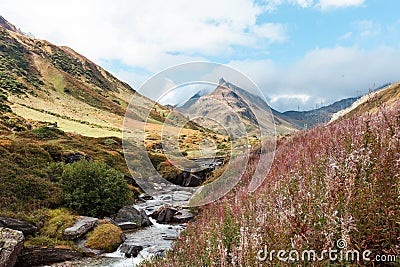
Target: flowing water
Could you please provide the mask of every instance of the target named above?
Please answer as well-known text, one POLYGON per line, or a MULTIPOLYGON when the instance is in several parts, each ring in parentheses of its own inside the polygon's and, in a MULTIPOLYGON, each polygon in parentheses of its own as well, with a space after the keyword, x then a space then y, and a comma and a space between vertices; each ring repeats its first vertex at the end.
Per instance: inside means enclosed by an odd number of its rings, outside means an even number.
MULTIPOLYGON (((128 258, 120 251, 121 245, 118 250, 112 253, 106 253, 94 258, 85 258, 73 261, 59 263, 51 265, 56 267, 67 266, 77 266, 81 267, 85 266, 90 267, 94 266, 98 267, 102 266, 106 267, 130 267, 135 266, 144 260, 149 259, 153 256, 159 257, 157 256, 163 257, 167 250, 171 249, 172 243, 179 235, 181 231, 185 229, 185 226, 181 224, 158 224, 155 219, 150 218, 153 224, 152 226, 145 227, 129 232, 125 233, 126 237, 125 244, 136 245, 142 246, 144 248, 137 257, 128 258)), ((148 215, 163 205, 167 204, 171 197, 169 194, 161 194, 148 201, 135 205, 135 208, 140 209, 144 209, 148 215)), ((180 195, 182 202, 191 197, 187 192, 175 192, 175 195, 180 195)))

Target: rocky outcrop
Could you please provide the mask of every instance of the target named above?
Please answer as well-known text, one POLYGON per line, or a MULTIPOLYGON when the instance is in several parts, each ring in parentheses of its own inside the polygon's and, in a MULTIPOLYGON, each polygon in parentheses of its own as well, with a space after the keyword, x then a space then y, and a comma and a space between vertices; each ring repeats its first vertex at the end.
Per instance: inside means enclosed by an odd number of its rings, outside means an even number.
POLYGON ((24 249, 22 253, 18 256, 18 260, 16 266, 22 266, 20 267, 31 266, 36 266, 66 261, 72 260, 84 257, 85 253, 79 251, 67 249, 59 248, 36 248, 34 249, 24 249))
POLYGON ((7 228, 0 227, 0 267, 11 267, 15 265, 18 255, 23 247, 24 237, 23 232, 7 228))
MULTIPOLYGON (((126 228, 127 226, 134 227, 135 224, 138 227, 143 227, 152 225, 152 224, 149 218, 145 212, 145 211, 141 209, 140 211, 136 209, 132 206, 126 206, 119 210, 115 219, 115 220, 118 224, 123 230, 127 230, 126 228)), ((134 229, 136 228, 131 228, 134 229)))
POLYGON ((73 226, 65 229, 63 233, 63 236, 67 239, 71 240, 75 240, 83 236, 84 235, 96 226, 97 226, 99 220, 97 218, 82 216, 77 220, 73 226))
POLYGON ((89 156, 86 156, 83 154, 79 152, 74 152, 76 153, 71 153, 63 155, 62 158, 64 162, 68 164, 76 162, 82 160, 80 159, 85 159, 89 161, 93 159, 89 156))
POLYGON ((168 206, 162 206, 150 215, 150 217, 154 218, 159 223, 166 223, 171 222, 174 216, 178 211, 178 210, 172 207, 168 206))
POLYGON ((137 257, 140 251, 143 250, 143 246, 138 245, 134 245, 125 243, 123 244, 122 244, 120 248, 120 252, 124 253, 126 257, 130 258, 131 257, 137 257))
POLYGON ((23 232, 24 235, 29 235, 33 234, 37 231, 37 227, 27 222, 18 220, 11 218, 4 217, 0 217, 0 227, 11 228, 9 229, 17 230, 23 232))
POLYGON ((194 174, 189 174, 183 179, 182 186, 189 187, 194 187, 199 186, 203 181, 204 183, 204 179, 194 174))
POLYGON ((184 171, 175 177, 174 177, 168 180, 174 184, 189 187, 195 187, 201 185, 206 179, 207 174, 211 173, 214 169, 208 168, 206 169, 198 172, 194 172, 194 173, 188 171, 184 171))

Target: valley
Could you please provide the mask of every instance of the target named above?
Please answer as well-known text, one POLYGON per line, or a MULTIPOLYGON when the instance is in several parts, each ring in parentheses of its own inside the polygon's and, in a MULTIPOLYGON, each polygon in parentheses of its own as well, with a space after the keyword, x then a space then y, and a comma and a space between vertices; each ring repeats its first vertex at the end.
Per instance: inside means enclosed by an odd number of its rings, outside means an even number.
MULTIPOLYGON (((0 16, 0 225, 0 266, 238 266, 281 265, 279 258, 262 263, 258 253, 263 249, 325 250, 338 247, 337 240, 344 240, 348 246, 343 249, 371 250, 374 255, 384 254, 397 255, 400 237, 400 160, 400 82, 391 83, 362 96, 342 99, 330 105, 313 110, 280 112, 271 108, 263 98, 221 77, 213 89, 206 93, 199 91, 179 105, 163 105, 143 95, 73 49, 29 36, 0 16), (215 188, 229 191, 208 202, 207 193, 215 188), (270 166, 264 177, 257 177, 270 166), (230 181, 229 176, 241 178, 230 181)), ((298 258, 293 264, 323 266, 332 264, 326 259, 318 262, 298 258)), ((354 261, 347 261, 350 266, 360 265, 354 261)))

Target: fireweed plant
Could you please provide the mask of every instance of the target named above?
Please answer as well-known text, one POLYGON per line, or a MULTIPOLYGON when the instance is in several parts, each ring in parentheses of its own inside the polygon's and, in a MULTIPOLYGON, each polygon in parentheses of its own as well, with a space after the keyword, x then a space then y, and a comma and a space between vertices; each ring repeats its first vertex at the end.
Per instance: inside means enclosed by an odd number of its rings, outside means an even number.
MULTIPOLYGON (((273 165, 263 185, 253 194, 246 192, 245 182, 252 177, 244 177, 244 181, 222 199, 202 208, 201 213, 193 223, 189 224, 165 259, 155 259, 142 265, 147 266, 283 266, 289 264, 276 260, 261 262, 257 259, 257 252, 262 248, 300 251, 310 249, 318 251, 335 247, 337 239, 343 239, 348 243, 347 249, 370 250, 375 254, 398 254, 400 242, 400 100, 389 107, 381 107, 374 113, 353 116, 349 118, 339 120, 329 125, 299 132, 279 141, 273 165)), ((323 266, 335 264, 327 261, 309 263, 300 260, 292 264, 323 266)), ((363 265, 369 263, 349 262, 345 265, 363 265)), ((250 170, 246 176, 252 175, 250 170)))

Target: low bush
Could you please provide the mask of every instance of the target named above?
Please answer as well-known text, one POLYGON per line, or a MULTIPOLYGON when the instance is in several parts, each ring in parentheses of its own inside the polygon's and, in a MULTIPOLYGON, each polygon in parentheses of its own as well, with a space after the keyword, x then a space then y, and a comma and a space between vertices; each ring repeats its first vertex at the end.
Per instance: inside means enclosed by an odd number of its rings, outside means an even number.
POLYGON ((101 222, 94 230, 87 235, 87 241, 85 244, 86 247, 99 250, 103 250, 107 252, 111 252, 115 251, 122 242, 123 242, 121 238, 122 233, 121 229, 117 226, 108 222, 101 222))
POLYGON ((73 215, 70 211, 64 208, 59 208, 61 209, 49 210, 48 213, 48 218, 40 232, 42 233, 40 234, 50 238, 55 238, 62 239, 63 237, 63 232, 66 228, 71 227, 74 223, 77 216, 73 215))

